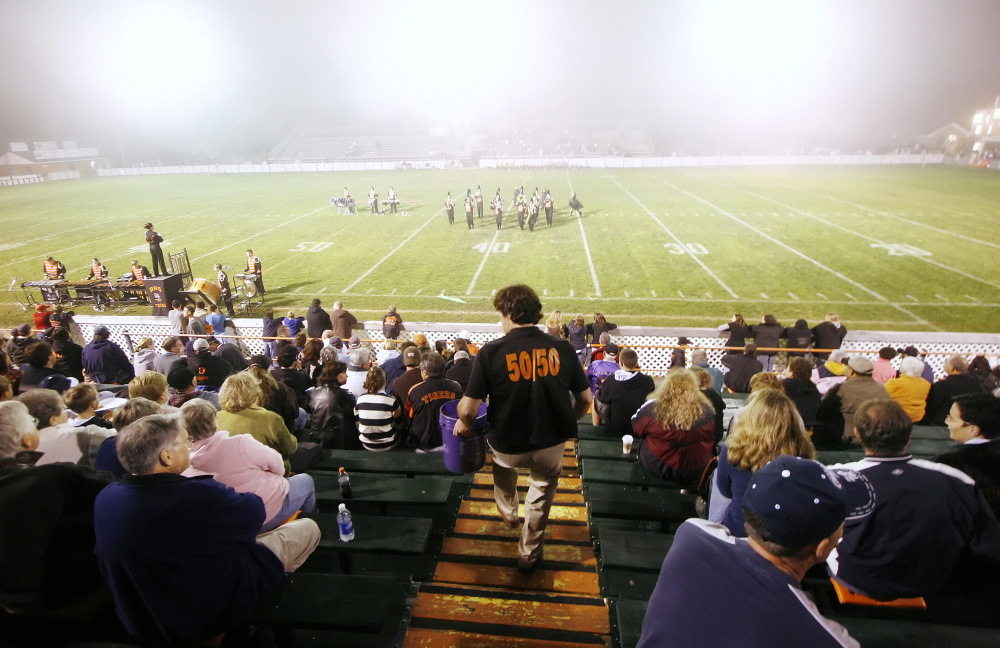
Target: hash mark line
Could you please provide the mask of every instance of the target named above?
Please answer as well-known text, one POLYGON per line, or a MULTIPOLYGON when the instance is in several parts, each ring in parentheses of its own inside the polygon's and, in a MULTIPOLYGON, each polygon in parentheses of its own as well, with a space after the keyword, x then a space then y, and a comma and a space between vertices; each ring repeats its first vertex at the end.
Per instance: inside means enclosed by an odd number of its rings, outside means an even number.
POLYGON ((713 298, 710 292, 706 292, 706 294, 709 300, 712 300, 713 298))
POLYGON ((421 293, 422 289, 423 288, 418 288, 414 294, 414 296, 418 296, 421 293))
MULTIPOLYGON (((598 297, 602 296, 601 290, 594 265, 586 235, 582 221, 582 212, 578 219, 578 223, 588 264, 594 285, 595 292, 598 297)), ((567 182, 570 188, 571 194, 573 194, 573 188, 567 170, 566 174, 567 182)))
POLYGON ((570 297, 573 297, 574 295, 574 290, 572 289, 570 289, 569 294, 570 297))
POLYGON ((799 300, 799 297, 794 294, 795 293, 789 292, 788 291, 789 296, 793 299, 795 300, 799 300))
MULTIPOLYGON (((628 291, 623 291, 626 298, 629 298, 629 294, 628 291)), ((600 296, 599 294, 598 296, 600 296)))
MULTIPOLYGON (((658 180, 662 183, 709 206, 762 236, 792 253, 858 288, 872 295, 881 301, 890 304, 889 300, 876 292, 851 279, 842 273, 829 267, 769 235, 737 217, 733 214, 724 210, 702 198, 679 187, 663 180, 658 180)), ((893 305, 898 310, 905 313, 923 325, 934 326, 899 306, 893 305)))
POLYGON ((654 298, 658 296, 654 290, 650 290, 651 293, 654 298))
POLYGON ((547 288, 545 289, 543 289, 543 296, 547 296, 548 295, 548 291, 547 288))
POLYGON ((964 296, 974 302, 978 303, 981 301, 980 300, 976 298, 966 294, 964 296))
POLYGON ((318 294, 320 294, 324 293, 327 289, 327 287, 322 287, 318 292, 318 294))
POLYGON ((935 296, 943 301, 948 302, 949 300, 939 294, 935 294, 935 296))
POLYGON ((849 293, 845 293, 845 295, 849 298, 854 301, 859 301, 858 299, 851 294, 849 293))
POLYGON ((731 289, 710 269, 687 248, 680 239, 635 196, 616 180, 612 180, 621 190, 632 198, 653 220, 657 222, 660 226, 687 254, 694 261, 707 273, 725 290, 735 299, 739 298, 737 294, 731 289))
POLYGON ((685 298, 683 294, 679 289, 678 291, 678 295, 679 295, 681 299, 683 299, 685 298))
POLYGON ((475 273, 465 294, 467 296, 471 295, 475 285, 491 253, 500 233, 500 230, 496 230, 489 245, 486 250, 480 263, 475 273))
POLYGON ((800 188, 795 188, 793 190, 849 205, 867 212, 894 219, 913 225, 925 228, 939 233, 948 235, 972 242, 1000 249, 1000 244, 993 243, 940 228, 917 221, 905 218, 891 213, 879 211, 869 207, 822 194, 808 191, 800 188))
POLYGON ((397 290, 396 288, 393 288, 390 293, 390 295, 395 295, 397 290))
POLYGON ((300 286, 293 291, 295 293, 299 293, 302 289, 304 287, 300 286))
MULTIPOLYGON (((352 282, 340 292, 345 293, 369 275, 392 256, 396 252, 412 239, 444 211, 443 208, 434 214, 423 224, 412 233, 403 241, 384 256, 363 274, 352 282)), ((418 288, 417 294, 420 293, 418 288)))
MULTIPOLYGON (((812 214, 802 211, 773 199, 745 190, 725 185, 720 185, 732 190, 741 192, 778 205, 794 211, 826 225, 857 236, 880 245, 887 246, 886 242, 851 229, 812 214)), ((981 282, 995 288, 1000 288, 1000 284, 996 284, 989 281, 924 256, 908 255, 914 258, 942 269, 950 271, 972 280, 981 282)), ((872 209, 872 213, 882 214, 872 209)))
POLYGON ((817 293, 818 296, 822 299, 827 299, 826 296, 821 293, 817 293))
POLYGON ((763 293, 760 293, 761 297, 765 299, 766 300, 770 298, 765 294, 763 293))
POLYGON ((366 292, 366 294, 370 294, 371 293, 373 289, 371 288, 369 288, 366 292))
POLYGON ((912 301, 919 303, 919 300, 915 297, 911 295, 908 294, 904 296, 906 297, 912 301))

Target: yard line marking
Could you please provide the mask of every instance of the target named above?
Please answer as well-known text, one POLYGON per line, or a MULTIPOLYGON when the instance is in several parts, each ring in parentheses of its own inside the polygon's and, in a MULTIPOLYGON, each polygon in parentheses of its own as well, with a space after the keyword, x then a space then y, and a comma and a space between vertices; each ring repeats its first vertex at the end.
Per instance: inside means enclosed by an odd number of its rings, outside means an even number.
POLYGON ((416 296, 420 294, 422 290, 422 288, 418 288, 414 294, 414 296, 416 296))
POLYGON ((304 218, 309 217, 329 208, 328 204, 322 207, 289 220, 285 221, 278 225, 263 231, 254 234, 239 241, 234 242, 220 248, 209 253, 192 258, 191 261, 196 261, 206 257, 210 256, 234 246, 239 245, 265 234, 293 223, 304 218))
POLYGON ((845 293, 846 296, 851 299, 855 301, 859 301, 858 298, 854 297, 853 295, 849 293, 845 293))
POLYGON ((298 293, 302 290, 302 286, 300 286, 293 291, 294 293, 298 293))
MULTIPOLYGON (((792 210, 826 225, 881 245, 888 245, 885 241, 872 237, 817 216, 800 210, 770 198, 745 190, 725 185, 720 185, 732 190, 747 194, 792 210)), ((910 255, 914 258, 924 262, 996 288, 1000 288, 1000 284, 994 283, 927 257, 910 255)), ((881 212, 872 211, 877 214, 881 214, 881 212)))
POLYGON ((397 290, 396 288, 393 288, 390 293, 390 295, 395 295, 397 290))
MULTIPOLYGON (((715 209, 724 215, 741 224, 792 253, 875 297, 886 303, 890 303, 889 300, 873 290, 866 287, 836 270, 827 266, 769 235, 708 201, 694 194, 663 180, 658 181, 673 188, 677 191, 685 194, 715 209)), ((909 315, 921 324, 934 327, 930 323, 897 305, 893 304, 894 308, 909 315)))
POLYGON ((707 273, 725 290, 729 293, 732 298, 739 299, 738 295, 731 289, 689 249, 685 246, 681 240, 635 196, 630 192, 616 180, 612 180, 621 190, 632 198, 653 220, 657 222, 660 226, 686 253, 694 261, 707 273))
POLYGON ((656 292, 654 290, 650 290, 651 293, 654 298, 657 297, 656 292))
POLYGON ((767 295, 763 293, 760 293, 761 297, 765 299, 765 300, 769 299, 767 295))
MULTIPOLYGON (((624 291, 624 294, 627 299, 629 296, 629 295, 628 291, 624 291)), ((599 294, 598 296, 600 296, 599 294)))
POLYGON ((964 296, 972 301, 977 302, 975 303, 980 303, 980 300, 976 298, 966 294, 964 296))
POLYGON ((933 231, 976 243, 1000 249, 1000 244, 993 243, 947 230, 892 214, 854 203, 823 194, 812 192, 798 188, 793 189, 793 190, 849 205, 867 212, 894 219, 913 225, 925 228, 933 231))
MULTIPOLYGON (((586 235, 582 221, 582 215, 579 215, 577 218, 585 252, 593 282, 595 291, 598 297, 602 296, 600 287, 590 250, 586 235)), ((567 182, 569 186, 571 194, 574 193, 572 185, 567 170, 566 174, 567 182)))
POLYGON ((680 297, 680 298, 684 299, 684 297, 683 293, 679 290, 678 289, 678 294, 680 297))
POLYGON ((788 292, 789 296, 793 298, 791 299, 798 300, 799 300, 799 297, 794 294, 795 293, 788 292))
POLYGON ((327 289, 327 287, 322 287, 318 292, 318 294, 320 294, 324 293, 327 289))
POLYGON ((919 300, 913 296, 908 294, 904 296, 915 302, 919 303, 919 300))
POLYGON ((395 253, 411 240, 445 210, 443 208, 434 214, 423 224, 412 233, 403 241, 384 256, 363 274, 348 285, 340 292, 345 293, 365 278, 391 257, 395 253))
POLYGON ((490 255, 500 233, 498 229, 494 234, 472 279, 466 293, 467 296, 471 294, 476 283, 490 255))

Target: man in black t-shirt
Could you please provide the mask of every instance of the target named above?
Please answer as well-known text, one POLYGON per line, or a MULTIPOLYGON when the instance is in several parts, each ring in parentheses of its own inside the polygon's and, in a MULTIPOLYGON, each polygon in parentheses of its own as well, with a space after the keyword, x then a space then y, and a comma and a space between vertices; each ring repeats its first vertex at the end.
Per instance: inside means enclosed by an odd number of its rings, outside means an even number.
POLYGON ((408 392, 404 407, 411 418, 410 435, 410 443, 420 451, 429 452, 443 451, 439 415, 442 406, 447 402, 461 398, 463 394, 461 387, 457 382, 444 378, 445 359, 439 354, 432 351, 421 356, 420 371, 422 381, 413 386, 408 392))
POLYGON ((518 570, 525 574, 531 574, 540 564, 547 518, 557 490, 565 441, 577 436, 577 420, 586 413, 592 401, 589 382, 569 343, 549 335, 536 327, 542 316, 542 305, 537 295, 529 286, 521 284, 503 288, 495 295, 493 305, 500 312, 504 336, 483 346, 476 357, 466 394, 458 406, 459 420, 455 427, 456 436, 470 435, 482 401, 490 396, 487 438, 492 449, 495 498, 500 515, 512 527, 519 525, 517 481, 519 467, 530 468, 530 485, 525 500, 525 521, 518 548, 518 570))

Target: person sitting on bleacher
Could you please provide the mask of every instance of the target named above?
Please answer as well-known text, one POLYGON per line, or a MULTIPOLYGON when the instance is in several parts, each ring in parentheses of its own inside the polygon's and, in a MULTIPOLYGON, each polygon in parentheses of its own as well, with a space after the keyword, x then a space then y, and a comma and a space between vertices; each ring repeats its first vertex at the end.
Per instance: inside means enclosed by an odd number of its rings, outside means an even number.
POLYGON ((419 369, 422 380, 410 389, 404 402, 404 409, 411 420, 408 444, 416 447, 418 452, 443 452, 443 443, 439 419, 440 409, 446 402, 462 398, 464 393, 459 383, 444 377, 445 358, 435 352, 426 352, 421 357, 419 369))
POLYGON ((846 520, 863 514, 871 507, 871 493, 863 478, 846 470, 838 474, 815 461, 782 455, 755 473, 742 505, 746 539, 733 537, 721 526, 693 518, 681 524, 664 561, 643 622, 638 648, 724 646, 747 648, 798 647, 859 647, 844 627, 823 617, 800 585, 809 568, 823 563, 837 544, 846 520))
POLYGON ((119 432, 118 455, 129 474, 102 491, 95 501, 94 517, 98 562, 115 600, 117 614, 131 635, 147 643, 190 642, 210 637, 238 625, 283 581, 284 572, 296 570, 318 545, 321 531, 312 519, 300 519, 258 536, 267 512, 260 497, 251 493, 239 493, 207 476, 188 478, 181 475, 189 467, 191 442, 180 415, 152 415, 136 421, 119 432))
POLYGON ((73 607, 79 619, 89 606, 87 602, 99 605, 107 596, 94 554, 93 506, 95 497, 113 478, 111 474, 65 463, 36 466, 38 435, 31 415, 24 403, 16 401, 0 402, 0 554, 5 558, 0 563, 0 607, 13 614, 58 614, 61 609, 73 607))
POLYGON ((733 431, 719 448, 718 467, 713 476, 709 515, 710 521, 724 524, 734 536, 744 536, 743 497, 754 473, 776 457, 783 454, 812 459, 816 456, 815 450, 792 400, 780 390, 765 388, 751 394, 733 426, 733 431))
POLYGON ((966 394, 956 398, 946 422, 951 439, 962 443, 933 458, 935 462, 944 463, 960 470, 975 480, 976 488, 984 497, 996 515, 1000 520, 1000 399, 990 394, 966 394))
POLYGON ((655 388, 653 379, 638 370, 638 355, 635 350, 628 348, 621 351, 619 358, 622 367, 607 378, 597 391, 593 407, 598 425, 602 420, 611 435, 617 437, 632 433, 632 417, 646 401, 655 388))
POLYGON ((642 406, 631 419, 635 436, 646 439, 639 449, 639 462, 654 475, 661 479, 687 487, 697 486, 705 468, 712 457, 715 438, 715 411, 709 400, 701 393, 699 383, 693 374, 685 369, 676 369, 669 373, 656 398, 642 406))
POLYGON ((876 504, 870 516, 846 524, 842 542, 828 560, 828 567, 833 577, 852 592, 878 600, 923 596, 941 590, 957 567, 965 569, 966 554, 1000 564, 1000 524, 984 499, 975 489, 973 478, 947 465, 912 458, 906 451, 913 424, 906 412, 894 401, 872 400, 861 404, 854 417, 855 432, 865 450, 865 460, 839 466, 860 472, 873 484, 876 504))
POLYGON ((968 374, 968 363, 962 355, 952 355, 946 359, 943 367, 946 374, 945 378, 933 383, 928 393, 926 411, 922 424, 927 425, 945 425, 945 421, 955 397, 968 393, 982 393, 982 387, 978 380, 968 374))
POLYGON ((922 420, 926 411, 926 402, 931 386, 922 376, 924 367, 924 363, 916 357, 906 356, 900 362, 899 376, 888 380, 884 385, 891 398, 899 404, 915 423, 922 420))
POLYGON ((729 369, 724 378, 724 383, 733 393, 750 393, 750 379, 756 374, 763 371, 763 364, 756 357, 756 343, 750 342, 745 345, 743 353, 729 354, 722 357, 721 362, 729 369))
POLYGON ((189 468, 183 472, 184 476, 210 475, 215 479, 238 492, 255 493, 264 502, 265 522, 259 531, 267 532, 287 521, 298 510, 311 514, 316 511, 315 490, 312 476, 302 473, 285 478, 283 459, 279 453, 246 434, 232 436, 217 427, 217 411, 208 401, 194 399, 181 406, 180 412, 192 442, 189 468))
POLYGON ((32 389, 18 397, 37 421, 38 430, 38 447, 34 449, 43 454, 36 461, 37 466, 53 463, 67 463, 93 467, 99 448, 106 438, 115 435, 114 431, 93 425, 88 425, 77 427, 70 424, 65 409, 65 404, 60 394, 51 389, 32 389))

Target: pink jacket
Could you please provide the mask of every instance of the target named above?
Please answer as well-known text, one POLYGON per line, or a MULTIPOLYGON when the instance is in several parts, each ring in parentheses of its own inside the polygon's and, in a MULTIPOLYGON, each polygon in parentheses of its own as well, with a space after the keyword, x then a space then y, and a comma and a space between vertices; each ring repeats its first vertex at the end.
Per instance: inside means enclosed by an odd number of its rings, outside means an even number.
POLYGON ((878 382, 884 385, 887 381, 896 377, 896 370, 892 365, 891 361, 884 359, 880 357, 873 361, 873 378, 878 382))
POLYGON ((193 443, 190 454, 191 466, 181 474, 188 477, 210 474, 218 481, 239 492, 254 493, 262 499, 265 509, 265 521, 271 520, 279 511, 289 491, 289 485, 284 476, 285 469, 282 457, 279 453, 246 434, 230 436, 229 432, 220 430, 210 437, 193 443))

